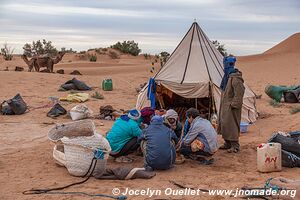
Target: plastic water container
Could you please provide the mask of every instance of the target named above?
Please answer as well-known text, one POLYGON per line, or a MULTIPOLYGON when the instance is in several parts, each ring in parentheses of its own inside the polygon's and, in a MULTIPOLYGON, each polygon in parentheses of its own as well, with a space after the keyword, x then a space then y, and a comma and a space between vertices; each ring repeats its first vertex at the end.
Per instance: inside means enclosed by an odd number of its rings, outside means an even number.
POLYGON ((102 82, 102 89, 105 91, 112 91, 113 89, 113 84, 112 79, 104 79, 102 82))
POLYGON ((257 148, 257 168, 259 172, 270 172, 281 171, 282 167, 281 152, 281 144, 279 143, 261 143, 257 148))
POLYGON ((248 128, 249 124, 248 122, 241 122, 240 125, 240 132, 243 133, 247 133, 248 132, 248 128))

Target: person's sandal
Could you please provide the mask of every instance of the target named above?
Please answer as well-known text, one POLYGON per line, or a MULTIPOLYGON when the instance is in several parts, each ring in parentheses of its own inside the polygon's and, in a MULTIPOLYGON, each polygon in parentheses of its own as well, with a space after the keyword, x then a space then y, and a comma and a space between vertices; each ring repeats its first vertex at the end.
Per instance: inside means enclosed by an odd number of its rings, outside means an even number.
POLYGON ((231 148, 231 146, 229 144, 225 143, 218 148, 221 150, 226 150, 231 148))
POLYGON ((226 151, 229 153, 238 153, 240 150, 237 148, 233 148, 233 147, 229 149, 226 151))
POLYGON ((210 165, 214 163, 214 158, 209 158, 211 159, 203 159, 199 161, 199 164, 204 165, 210 165))

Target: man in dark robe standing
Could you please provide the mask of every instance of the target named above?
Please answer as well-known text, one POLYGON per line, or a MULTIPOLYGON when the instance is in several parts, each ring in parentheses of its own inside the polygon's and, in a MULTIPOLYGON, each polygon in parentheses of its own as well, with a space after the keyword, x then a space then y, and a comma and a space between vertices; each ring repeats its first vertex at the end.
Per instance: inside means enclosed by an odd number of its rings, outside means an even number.
POLYGON ((221 96, 221 103, 219 112, 219 116, 218 133, 221 134, 225 142, 220 148, 226 150, 230 153, 235 152, 233 153, 238 153, 240 149, 239 141, 240 127, 242 109, 244 92, 245 92, 244 81, 242 77, 242 73, 238 69, 233 66, 235 66, 236 58, 232 56, 224 57, 223 63, 224 65, 224 75, 220 87, 222 91, 221 96))

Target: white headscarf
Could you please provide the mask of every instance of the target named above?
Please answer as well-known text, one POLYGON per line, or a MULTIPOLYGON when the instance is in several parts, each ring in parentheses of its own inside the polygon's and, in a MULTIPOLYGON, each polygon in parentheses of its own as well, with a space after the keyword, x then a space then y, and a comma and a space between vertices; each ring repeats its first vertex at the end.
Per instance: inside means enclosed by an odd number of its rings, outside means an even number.
POLYGON ((176 111, 172 109, 169 109, 164 116, 165 120, 166 123, 169 124, 172 129, 175 130, 177 125, 178 115, 176 111), (175 119, 175 122, 171 124, 168 120, 168 119, 172 119, 170 118, 175 119))
POLYGON ((168 109, 170 110, 167 110, 166 114, 164 116, 166 119, 171 118, 175 119, 177 122, 178 117, 178 113, 174 110, 172 109, 168 109))

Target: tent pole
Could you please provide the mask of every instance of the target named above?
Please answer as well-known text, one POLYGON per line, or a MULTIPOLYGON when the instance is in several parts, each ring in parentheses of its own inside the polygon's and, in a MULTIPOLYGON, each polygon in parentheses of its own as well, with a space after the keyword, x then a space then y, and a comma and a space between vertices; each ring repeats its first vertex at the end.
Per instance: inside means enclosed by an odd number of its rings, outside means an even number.
POLYGON ((195 107, 198 111, 198 105, 197 98, 195 98, 195 107))

